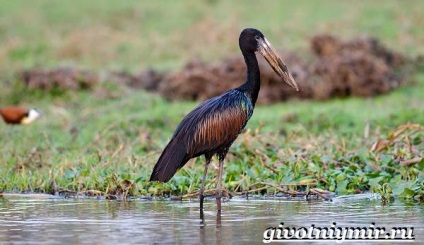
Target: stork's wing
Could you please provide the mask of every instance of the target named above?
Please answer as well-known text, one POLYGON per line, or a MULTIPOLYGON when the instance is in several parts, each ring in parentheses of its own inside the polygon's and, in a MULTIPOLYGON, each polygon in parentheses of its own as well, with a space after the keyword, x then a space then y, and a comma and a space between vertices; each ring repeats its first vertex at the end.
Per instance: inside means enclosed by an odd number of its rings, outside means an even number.
POLYGON ((205 101, 188 114, 182 121, 177 128, 172 138, 162 153, 155 166, 149 180, 154 181, 156 180, 166 182, 181 168, 186 164, 188 160, 206 153, 216 153, 224 147, 229 147, 244 127, 254 111, 251 101, 243 92, 236 90, 230 90, 222 95, 205 101))
POLYGON ((213 152, 223 147, 230 146, 240 133, 253 113, 253 107, 251 101, 243 92, 236 90, 231 90, 219 96, 211 99, 204 102, 197 107, 184 118, 174 133, 173 139, 177 140, 181 144, 185 144, 188 157, 190 158, 198 156, 208 152, 213 152))

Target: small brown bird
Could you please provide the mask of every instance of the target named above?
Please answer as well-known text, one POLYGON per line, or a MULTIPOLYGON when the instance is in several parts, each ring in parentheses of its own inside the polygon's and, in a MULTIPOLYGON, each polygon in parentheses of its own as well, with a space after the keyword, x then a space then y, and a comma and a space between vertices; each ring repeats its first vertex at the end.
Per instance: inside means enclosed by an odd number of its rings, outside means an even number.
POLYGON ((0 114, 5 122, 5 123, 10 124, 28 124, 32 122, 36 119, 41 116, 41 114, 39 110, 35 109, 30 109, 28 110, 24 108, 17 106, 10 106, 6 107, 0 108, 0 114))

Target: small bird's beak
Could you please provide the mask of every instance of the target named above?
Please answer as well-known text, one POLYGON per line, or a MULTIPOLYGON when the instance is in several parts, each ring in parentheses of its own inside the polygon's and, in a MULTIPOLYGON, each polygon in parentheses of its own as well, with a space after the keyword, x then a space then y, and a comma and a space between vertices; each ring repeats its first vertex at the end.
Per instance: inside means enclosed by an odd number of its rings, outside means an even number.
POLYGON ((283 80, 286 83, 297 91, 299 91, 298 85, 297 84, 288 69, 286 65, 278 55, 266 38, 265 38, 258 40, 259 46, 258 50, 261 54, 267 61, 269 64, 273 69, 283 80))

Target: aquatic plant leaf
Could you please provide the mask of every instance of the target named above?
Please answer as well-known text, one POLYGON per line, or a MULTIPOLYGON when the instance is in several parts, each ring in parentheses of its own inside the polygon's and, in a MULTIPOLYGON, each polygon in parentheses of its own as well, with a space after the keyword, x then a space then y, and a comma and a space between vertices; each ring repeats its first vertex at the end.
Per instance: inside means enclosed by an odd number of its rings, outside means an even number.
POLYGON ((377 178, 373 178, 368 181, 369 186, 370 184, 371 189, 372 189, 376 190, 381 188, 382 187, 380 183, 383 179, 385 177, 375 177, 377 178))
POLYGON ((337 182, 337 186, 336 191, 339 195, 341 194, 345 194, 349 191, 347 191, 347 186, 349 183, 349 181, 347 180, 343 180, 339 182, 337 182))

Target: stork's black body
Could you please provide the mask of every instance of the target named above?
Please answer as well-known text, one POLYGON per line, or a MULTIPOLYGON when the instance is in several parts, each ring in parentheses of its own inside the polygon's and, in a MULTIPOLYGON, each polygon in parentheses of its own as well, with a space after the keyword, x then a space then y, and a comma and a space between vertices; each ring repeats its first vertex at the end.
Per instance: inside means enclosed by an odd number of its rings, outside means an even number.
POLYGON ((239 40, 239 44, 247 66, 247 79, 242 85, 234 89, 228 91, 219 96, 207 100, 198 106, 185 117, 180 123, 170 141, 162 153, 153 170, 150 180, 155 181, 167 182, 181 168, 192 158, 205 155, 206 163, 200 195, 201 209, 203 208, 203 193, 207 169, 213 155, 217 155, 219 160, 219 170, 217 188, 217 195, 218 211, 220 211, 221 190, 223 163, 225 157, 230 147, 237 137, 241 132, 252 115, 260 88, 260 75, 259 66, 254 52, 258 51, 265 57, 276 73, 282 77, 285 82, 297 90, 297 86, 287 68, 280 58, 276 54, 261 32, 255 29, 245 29, 241 34, 239 40))
POLYGON ((175 131, 171 140, 160 157, 152 173, 151 180, 158 180, 166 183, 175 173, 180 168, 184 166, 190 159, 198 156, 205 155, 206 159, 210 159, 213 155, 217 154, 220 158, 224 158, 229 148, 246 124, 253 112, 254 105, 250 99, 249 94, 237 88, 229 91, 219 96, 208 100, 199 105, 184 118, 175 131))

